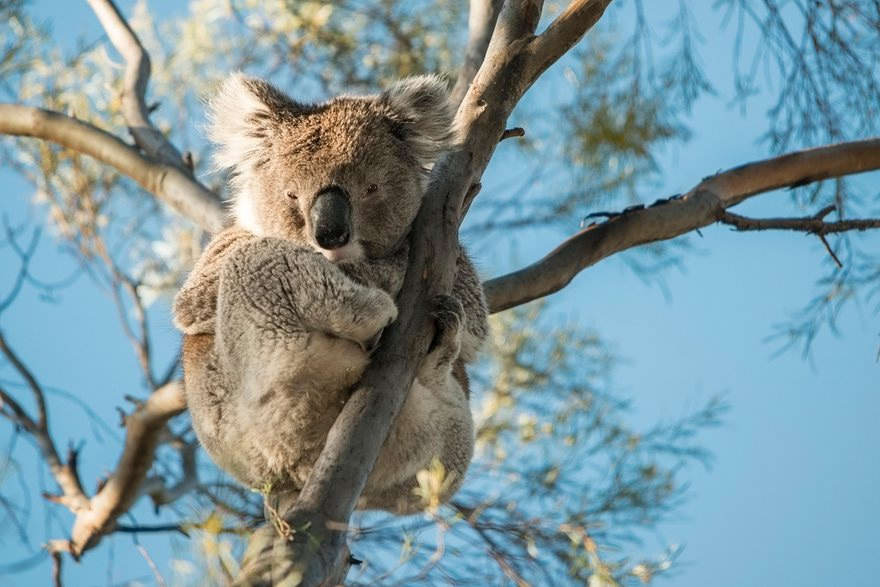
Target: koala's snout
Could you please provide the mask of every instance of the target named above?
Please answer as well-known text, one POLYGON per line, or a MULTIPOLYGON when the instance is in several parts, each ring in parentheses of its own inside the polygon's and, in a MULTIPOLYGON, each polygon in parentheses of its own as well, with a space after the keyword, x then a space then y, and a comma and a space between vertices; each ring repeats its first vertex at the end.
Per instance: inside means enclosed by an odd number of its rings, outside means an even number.
POLYGON ((312 235, 319 246, 324 249, 331 250, 342 247, 348 243, 351 235, 351 206, 348 196, 344 190, 337 186, 329 186, 320 191, 313 203, 310 212, 312 235))

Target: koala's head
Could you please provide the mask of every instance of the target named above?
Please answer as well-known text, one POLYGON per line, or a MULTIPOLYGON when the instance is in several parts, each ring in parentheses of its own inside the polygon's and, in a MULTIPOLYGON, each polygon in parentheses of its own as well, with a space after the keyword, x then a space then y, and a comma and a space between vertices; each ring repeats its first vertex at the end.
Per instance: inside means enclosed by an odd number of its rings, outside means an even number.
POLYGON ((450 140, 452 115, 445 84, 435 76, 418 76, 399 81, 377 96, 357 97, 341 96, 319 105, 299 104, 265 81, 234 74, 224 81, 209 106, 209 136, 218 146, 215 157, 218 167, 232 169, 233 213, 238 224, 256 235, 283 238, 312 247, 334 263, 383 256, 393 251, 406 235, 418 211, 431 165, 450 140))

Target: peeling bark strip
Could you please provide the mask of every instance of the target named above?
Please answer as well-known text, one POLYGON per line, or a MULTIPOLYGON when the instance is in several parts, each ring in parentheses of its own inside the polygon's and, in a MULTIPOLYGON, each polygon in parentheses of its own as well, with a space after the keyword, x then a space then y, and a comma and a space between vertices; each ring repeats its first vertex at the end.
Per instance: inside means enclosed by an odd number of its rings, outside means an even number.
MULTIPOLYGON (((484 288, 491 313, 499 312, 551 294, 565 287, 579 272, 604 258, 634 246, 672 238, 730 217, 725 215, 725 209, 755 195, 776 189, 799 185, 807 178, 812 181, 880 169, 880 138, 806 150, 743 165, 707 178, 682 197, 660 205, 633 211, 585 229, 571 237, 536 263, 514 272, 484 282, 484 288)), ((878 220, 853 220, 830 224, 838 230, 824 230, 830 232, 878 227, 878 220)))

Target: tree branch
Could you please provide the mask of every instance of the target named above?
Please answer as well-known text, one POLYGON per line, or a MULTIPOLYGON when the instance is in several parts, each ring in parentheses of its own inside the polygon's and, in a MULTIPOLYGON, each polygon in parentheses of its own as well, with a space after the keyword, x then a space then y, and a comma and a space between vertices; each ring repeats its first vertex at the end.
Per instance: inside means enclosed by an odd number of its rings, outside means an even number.
POLYGON ((470 84, 482 63, 503 4, 503 0, 471 0, 469 4, 468 33, 468 41, 463 62, 459 70, 458 76, 450 97, 451 102, 456 105, 460 104, 466 93, 470 84))
POLYGON ((138 146, 151 157, 162 163, 174 166, 189 174, 190 169, 185 166, 183 156, 152 124, 149 119, 149 111, 145 102, 145 95, 151 71, 151 65, 149 55, 112 0, 87 0, 114 46, 126 61, 126 67, 121 98, 122 112, 133 138, 138 146))
POLYGON ((574 0, 565 9, 532 44, 531 77, 535 79, 579 41, 587 31, 591 29, 602 17, 611 0, 574 0))
MULTIPOLYGON (((610 255, 641 244, 673 238, 725 218, 725 209, 757 194, 785 187, 797 187, 814 181, 880 169, 880 139, 870 139, 810 149, 743 165, 707 178, 682 197, 657 205, 619 215, 603 223, 590 226, 571 237, 539 261, 520 270, 484 282, 484 289, 491 312, 498 312, 556 292, 566 285, 582 270, 610 255)), ((846 221, 852 229, 864 230, 875 226, 871 220, 863 221, 846 221)))
POLYGON ((53 498, 57 502, 62 503, 76 513, 88 507, 88 499, 82 487, 76 467, 76 452, 72 448, 66 463, 62 460, 51 437, 44 391, 32 373, 12 349, 0 330, 0 351, 25 381, 33 396, 37 407, 37 418, 32 418, 10 394, 0 388, 0 409, 7 407, 12 411, 4 413, 29 433, 34 439, 56 482, 61 490, 61 495, 53 498))
POLYGON ((147 473, 153 462, 155 452, 168 419, 185 411, 186 405, 182 381, 175 381, 158 389, 130 415, 125 418, 126 436, 124 449, 114 471, 102 488, 89 501, 89 508, 77 512, 68 546, 70 552, 76 559, 86 550, 96 545, 104 534, 112 529, 117 518, 128 510, 136 499, 142 494, 142 486, 147 473))
POLYGON ((52 578, 54 587, 62 587, 63 584, 62 579, 62 559, 61 552, 56 551, 52 551, 51 555, 53 562, 52 578))
POLYGON ((853 219, 828 222, 823 220, 824 216, 834 210, 837 206, 828 206, 815 215, 801 218, 778 218, 756 219, 743 216, 726 211, 719 214, 718 221, 735 227, 737 231, 774 230, 788 230, 820 235, 856 230, 863 231, 880 227, 880 219, 853 219))
POLYGON ((213 232, 220 231, 225 223, 225 215, 217 196, 176 166, 152 161, 113 135, 88 123, 53 111, 12 104, 0 104, 0 133, 44 139, 93 157, 109 165, 121 173, 131 178, 170 207, 206 230, 213 232))

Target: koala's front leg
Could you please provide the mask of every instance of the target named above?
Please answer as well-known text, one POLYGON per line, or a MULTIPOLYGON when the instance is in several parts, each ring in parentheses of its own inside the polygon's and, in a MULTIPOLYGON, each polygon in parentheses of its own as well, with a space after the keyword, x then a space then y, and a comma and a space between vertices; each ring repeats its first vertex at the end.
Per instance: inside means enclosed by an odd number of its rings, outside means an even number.
POLYGON ((464 310, 461 303, 454 296, 440 294, 430 300, 431 307, 430 312, 435 324, 435 333, 428 352, 420 364, 416 377, 419 382, 428 387, 435 388, 443 384, 451 372, 454 363, 458 358, 460 353, 464 320, 464 310))
POLYGON ((352 341, 366 348, 373 343, 382 330, 397 318, 397 309, 393 299, 385 292, 377 288, 362 286, 351 279, 337 267, 316 253, 280 239, 262 238, 244 245, 231 256, 223 270, 219 305, 238 304, 253 310, 252 320, 265 323, 277 332, 321 332, 352 341), (244 298, 237 301, 233 297, 244 298))

